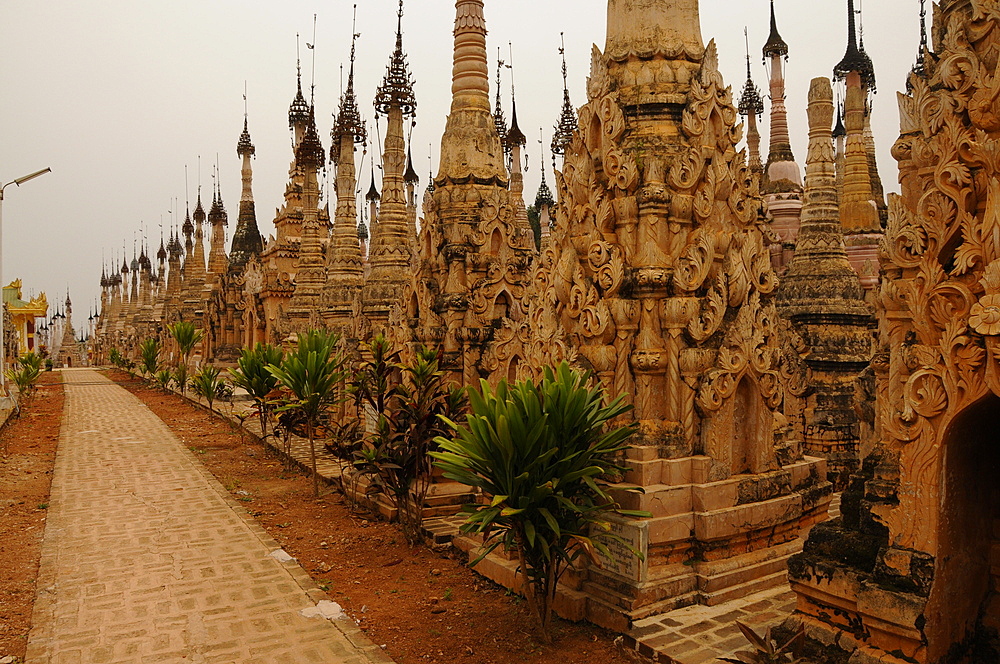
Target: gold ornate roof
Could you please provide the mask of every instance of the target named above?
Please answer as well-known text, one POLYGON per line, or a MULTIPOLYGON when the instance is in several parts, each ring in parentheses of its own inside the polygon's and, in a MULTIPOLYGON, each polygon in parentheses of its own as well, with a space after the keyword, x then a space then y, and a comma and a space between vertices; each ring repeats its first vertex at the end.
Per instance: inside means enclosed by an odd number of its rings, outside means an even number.
POLYGON ((37 296, 28 301, 22 300, 22 282, 19 278, 3 288, 3 301, 11 312, 12 315, 21 315, 39 317, 43 317, 47 316, 48 303, 45 293, 41 293, 37 296))

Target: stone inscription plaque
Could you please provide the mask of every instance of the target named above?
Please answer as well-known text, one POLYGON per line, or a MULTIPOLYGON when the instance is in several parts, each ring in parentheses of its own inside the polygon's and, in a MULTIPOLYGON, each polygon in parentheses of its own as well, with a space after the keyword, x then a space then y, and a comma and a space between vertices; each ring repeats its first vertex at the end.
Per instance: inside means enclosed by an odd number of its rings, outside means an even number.
POLYGON ((612 516, 607 518, 610 523, 610 533, 620 537, 624 541, 618 541, 595 529, 592 535, 595 539, 608 547, 611 557, 599 554, 602 570, 635 582, 643 582, 647 580, 648 572, 648 564, 633 553, 630 548, 648 556, 648 523, 617 516, 612 516))

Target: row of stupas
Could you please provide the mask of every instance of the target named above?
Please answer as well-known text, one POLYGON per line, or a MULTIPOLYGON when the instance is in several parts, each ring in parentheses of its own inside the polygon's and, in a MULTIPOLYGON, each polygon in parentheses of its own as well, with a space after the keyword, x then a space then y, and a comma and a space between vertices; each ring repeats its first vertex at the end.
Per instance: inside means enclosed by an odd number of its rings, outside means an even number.
POLYGON ((693 603, 716 604, 785 583, 785 561, 803 548, 803 530, 825 518, 832 490, 846 487, 867 449, 879 447, 869 391, 874 392, 875 312, 883 213, 869 120, 875 71, 857 35, 853 0, 847 0, 849 38, 845 57, 834 70, 847 89, 841 110, 826 79, 813 80, 809 101, 809 147, 804 180, 791 152, 784 89, 784 59, 790 50, 779 35, 772 2, 770 38, 762 51, 771 68, 771 150, 763 163, 756 123, 764 104, 750 76, 737 104, 719 72, 716 44, 702 41, 698 1, 609 0, 606 48, 594 48, 585 104, 574 112, 567 91, 552 151, 563 163, 535 198, 547 237, 536 243, 523 199, 520 149, 524 144, 513 107, 510 128, 491 103, 483 0, 456 0, 451 108, 441 144, 439 169, 425 190, 418 233, 416 183, 402 127, 417 107, 402 45, 402 4, 394 53, 375 98, 376 112, 387 117, 382 190, 369 189, 370 228, 358 220, 354 154, 367 132, 357 107, 352 64, 331 137, 336 186, 335 211, 322 203, 318 175, 327 158, 300 83, 289 113, 294 153, 284 202, 274 221, 276 233, 264 246, 257 228, 251 188, 252 144, 245 123, 237 154, 243 159, 243 194, 231 253, 224 253, 226 215, 219 191, 213 192, 208 262, 203 249, 205 215, 199 198, 193 220, 158 253, 158 271, 142 256, 105 279, 98 353, 133 352, 144 336, 161 335, 174 320, 193 320, 206 331, 199 361, 225 363, 254 342, 288 343, 296 331, 320 327, 340 331, 352 349, 384 331, 408 353, 421 345, 437 348, 451 380, 465 385, 538 376, 541 367, 562 360, 593 371, 610 393, 628 395, 641 428, 627 459, 627 481, 644 487, 644 495, 615 489, 623 505, 649 511, 653 517, 616 520, 616 532, 646 555, 609 559, 572 575, 560 596, 564 613, 624 630, 636 619, 693 603), (740 112, 748 118, 747 150, 741 150, 740 112))

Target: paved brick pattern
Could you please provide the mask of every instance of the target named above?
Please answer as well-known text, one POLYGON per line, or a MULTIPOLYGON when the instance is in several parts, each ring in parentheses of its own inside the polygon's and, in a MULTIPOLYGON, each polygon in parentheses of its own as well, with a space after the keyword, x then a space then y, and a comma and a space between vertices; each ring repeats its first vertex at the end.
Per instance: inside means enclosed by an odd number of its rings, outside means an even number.
POLYGON ((303 571, 293 560, 282 561, 278 545, 257 525, 155 415, 131 394, 91 370, 66 370, 66 403, 53 481, 32 630, 27 649, 27 664, 76 664, 164 662, 388 664, 391 660, 365 637, 349 617, 325 618, 341 615, 303 571))
POLYGON ((737 651, 750 649, 749 643, 736 626, 737 619, 763 635, 767 627, 780 625, 795 608, 795 595, 787 586, 769 590, 715 606, 694 605, 636 622, 634 628, 625 637, 625 644, 647 657, 668 664, 707 664, 716 662, 718 657, 731 657, 737 651))

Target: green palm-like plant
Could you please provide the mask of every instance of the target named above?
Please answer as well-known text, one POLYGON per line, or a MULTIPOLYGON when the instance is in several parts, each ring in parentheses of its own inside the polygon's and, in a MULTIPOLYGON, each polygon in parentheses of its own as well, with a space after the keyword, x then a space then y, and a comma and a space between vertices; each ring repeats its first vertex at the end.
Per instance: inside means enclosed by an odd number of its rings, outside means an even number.
POLYGON ((196 328, 191 321, 180 321, 168 326, 168 331, 177 343, 180 355, 175 374, 175 379, 183 395, 186 390, 188 382, 188 363, 190 355, 195 347, 201 340, 204 334, 203 330, 196 328))
POLYGON ((599 481, 602 476, 625 470, 615 460, 628 447, 627 440, 636 431, 634 426, 610 428, 608 423, 632 409, 620 396, 606 406, 603 389, 587 386, 592 375, 573 372, 565 362, 554 370, 546 367, 541 385, 526 380, 509 386, 504 380, 494 389, 482 380, 480 391, 470 390, 469 397, 472 410, 463 426, 449 421, 454 438, 436 438, 440 451, 430 453, 446 477, 483 490, 490 502, 464 506, 468 518, 461 530, 485 535, 485 551, 471 564, 475 565, 499 545, 517 553, 524 593, 544 640, 550 640, 549 629, 552 607, 559 578, 581 554, 597 562, 597 552, 611 557, 606 545, 591 536, 595 530, 628 546, 626 542, 608 533, 608 512, 645 517, 646 513, 623 511, 599 481))
POLYGON ((27 402, 31 396, 41 372, 42 360, 41 356, 30 351, 20 357, 14 367, 10 368, 5 371, 6 378, 15 384, 23 402, 27 402))
POLYGON ((215 398, 220 392, 220 386, 225 382, 220 377, 220 369, 211 365, 204 365, 192 378, 191 383, 196 394, 206 399, 211 413, 214 412, 213 405, 215 398))
POLYGON ((140 357, 142 362, 140 368, 143 373, 151 377, 155 375, 159 369, 159 357, 161 350, 161 345, 159 339, 152 337, 143 340, 140 345, 140 357))
POLYGON ((174 376, 168 368, 165 368, 160 370, 156 373, 154 378, 157 386, 158 387, 165 392, 169 392, 169 386, 174 376))
POLYGON ((229 369, 230 378, 234 386, 244 389, 253 400, 261 424, 262 436, 266 439, 268 418, 271 408, 268 399, 277 387, 279 383, 278 379, 266 369, 268 365, 279 366, 283 358, 283 352, 281 348, 269 344, 257 343, 253 349, 243 349, 235 369, 229 369))
POLYGON ((34 372, 40 372, 42 366, 43 360, 42 356, 33 352, 28 352, 21 356, 19 361, 22 366, 30 368, 34 372))
POLYGON ((339 335, 313 329, 305 334, 299 334, 297 347, 295 351, 286 355, 279 366, 270 363, 266 368, 290 393, 290 399, 278 410, 293 412, 299 417, 309 443, 314 496, 319 497, 319 481, 316 466, 315 436, 327 411, 338 399, 337 387, 346 376, 344 356, 335 349, 339 343, 339 335))

